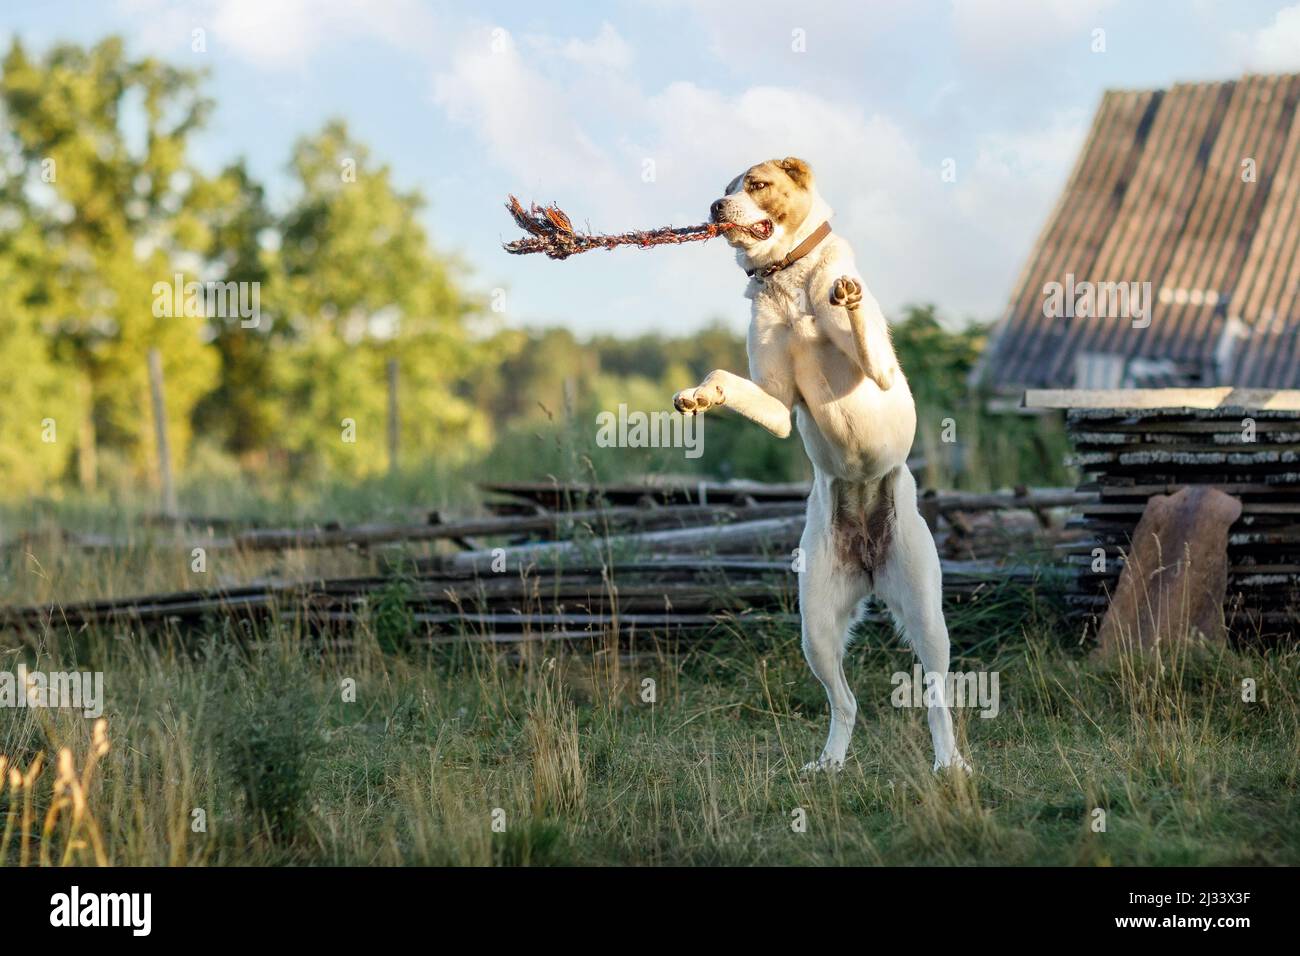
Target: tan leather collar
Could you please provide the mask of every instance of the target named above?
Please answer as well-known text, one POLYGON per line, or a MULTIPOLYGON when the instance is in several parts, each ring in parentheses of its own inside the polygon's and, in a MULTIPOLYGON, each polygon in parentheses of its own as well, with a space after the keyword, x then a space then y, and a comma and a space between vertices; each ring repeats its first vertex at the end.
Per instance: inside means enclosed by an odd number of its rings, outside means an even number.
POLYGON ((774 264, 758 269, 747 269, 746 274, 751 277, 757 276, 760 280, 765 279, 776 273, 788 267, 806 255, 832 231, 829 222, 823 222, 819 227, 783 258, 774 264))

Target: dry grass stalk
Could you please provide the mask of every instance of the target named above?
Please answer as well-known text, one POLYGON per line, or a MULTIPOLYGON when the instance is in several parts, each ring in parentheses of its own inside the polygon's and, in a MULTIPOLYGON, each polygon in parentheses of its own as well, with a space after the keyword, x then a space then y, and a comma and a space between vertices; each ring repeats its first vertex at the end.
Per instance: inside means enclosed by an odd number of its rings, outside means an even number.
MULTIPOLYGON (((38 861, 41 866, 53 866, 52 847, 60 816, 68 818, 65 848, 58 864, 66 866, 73 862, 74 852, 91 849, 97 866, 108 866, 108 860, 99 826, 88 810, 88 796, 96 765, 110 750, 106 720, 101 718, 95 724, 90 748, 83 771, 78 776, 71 751, 67 746, 59 750, 53 787, 53 799, 47 812, 41 832, 38 861)), ((19 865, 26 868, 32 861, 32 842, 35 820, 35 786, 44 764, 44 753, 38 753, 23 773, 4 756, 0 754, 0 780, 8 772, 9 807, 0 843, 0 865, 6 860, 16 821, 21 827, 19 865), (22 796, 20 812, 18 796, 22 796)))
POLYGON ((638 230, 617 234, 576 233, 568 216, 555 205, 539 206, 533 203, 527 211, 515 196, 509 195, 506 207, 520 228, 528 233, 530 237, 503 244, 506 251, 512 254, 544 253, 552 259, 562 259, 597 248, 612 249, 625 244, 645 248, 658 245, 677 244, 714 238, 735 227, 735 223, 707 223, 685 227, 665 227, 648 230, 638 230))

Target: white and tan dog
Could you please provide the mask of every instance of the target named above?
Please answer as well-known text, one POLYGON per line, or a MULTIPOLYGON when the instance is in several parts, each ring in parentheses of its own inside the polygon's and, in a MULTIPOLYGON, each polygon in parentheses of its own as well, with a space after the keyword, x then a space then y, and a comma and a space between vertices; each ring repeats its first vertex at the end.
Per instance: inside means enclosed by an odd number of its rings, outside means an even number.
MULTIPOLYGON (((933 538, 917 509, 915 482, 905 462, 915 437, 916 411, 909 387, 897 363, 884 316, 862 280, 847 241, 829 232, 830 209, 817 192, 809 165, 797 158, 761 162, 736 178, 710 210, 714 221, 740 224, 725 234, 750 278, 745 294, 753 303, 748 337, 749 379, 723 370, 712 371, 699 386, 676 393, 673 403, 680 412, 699 413, 718 407, 730 408, 782 438, 790 434, 792 409, 815 473, 801 545, 805 565, 799 581, 803 649, 811 669, 826 689, 832 713, 829 734, 821 757, 805 769, 842 766, 856 716, 856 701, 844 675, 843 658, 859 604, 872 593, 884 601, 927 674, 947 675, 950 644, 941 606, 941 569, 933 538)), ((942 681, 937 685, 937 702, 928 712, 937 767, 968 766, 957 750, 942 681)))

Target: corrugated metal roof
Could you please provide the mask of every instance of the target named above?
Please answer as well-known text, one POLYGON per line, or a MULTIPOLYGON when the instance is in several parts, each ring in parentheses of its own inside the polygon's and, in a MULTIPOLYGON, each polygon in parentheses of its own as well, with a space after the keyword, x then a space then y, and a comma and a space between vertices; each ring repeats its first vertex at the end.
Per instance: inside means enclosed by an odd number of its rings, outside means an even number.
POLYGON ((1166 91, 1106 92, 1072 175, 1027 261, 976 374, 985 384, 1001 389, 1073 386, 1080 355, 1120 355, 1132 359, 1169 361, 1189 383, 1271 387, 1299 387, 1300 306, 1300 75, 1271 75, 1218 83, 1179 84, 1166 91), (1086 282, 1118 293, 1117 300, 1098 295, 1100 305, 1121 306, 1120 315, 1059 316, 1047 314, 1047 289, 1052 282, 1070 289, 1086 282), (1145 328, 1122 297, 1128 290, 1144 297, 1151 321, 1145 328))

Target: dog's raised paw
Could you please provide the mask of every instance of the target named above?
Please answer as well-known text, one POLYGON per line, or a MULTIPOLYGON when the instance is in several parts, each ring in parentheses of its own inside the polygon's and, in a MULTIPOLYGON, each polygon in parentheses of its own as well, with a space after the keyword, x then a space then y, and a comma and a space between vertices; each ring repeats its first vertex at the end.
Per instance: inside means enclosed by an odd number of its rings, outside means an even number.
POLYGON ((860 305, 862 297, 862 286, 857 280, 847 276, 843 276, 834 281, 830 295, 830 303, 835 306, 842 306, 848 309, 855 309, 860 305))
POLYGON ((673 404, 677 411, 687 414, 695 414, 705 411, 710 407, 725 404, 725 395, 721 385, 714 384, 687 389, 680 391, 674 395, 673 404))

